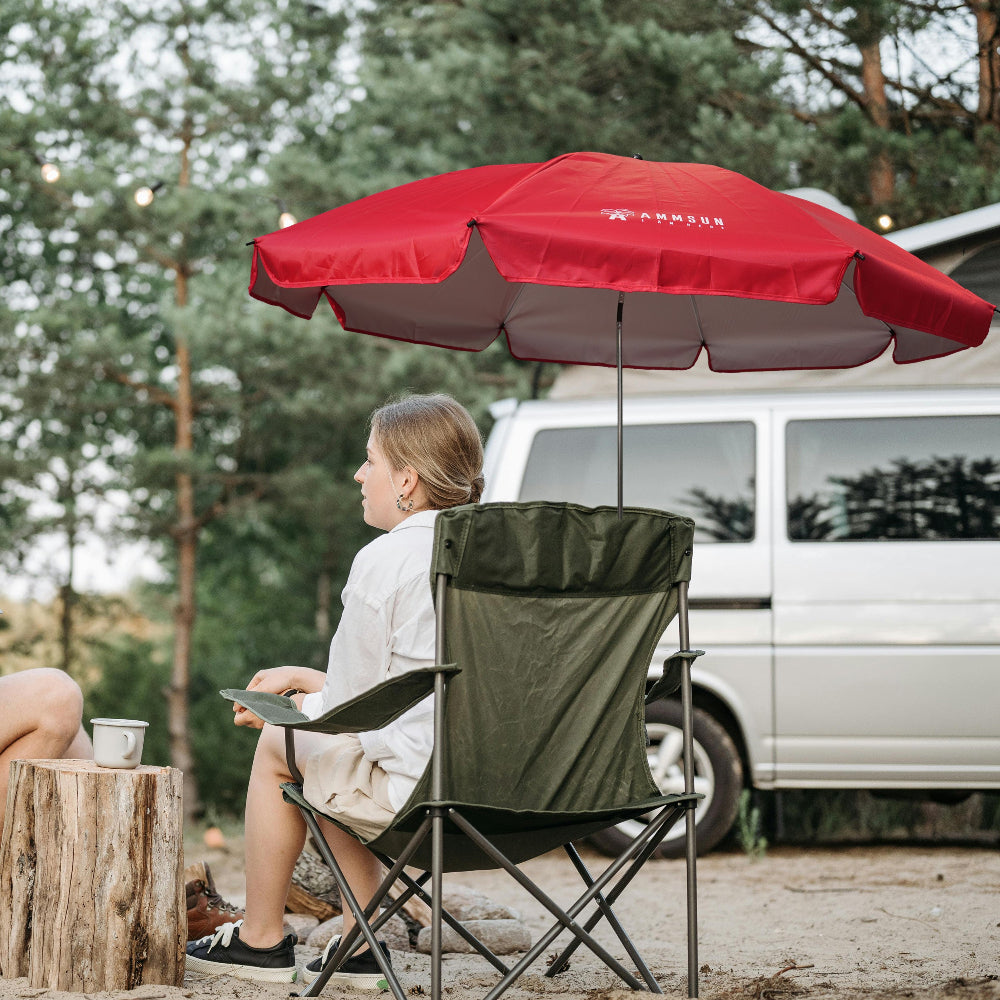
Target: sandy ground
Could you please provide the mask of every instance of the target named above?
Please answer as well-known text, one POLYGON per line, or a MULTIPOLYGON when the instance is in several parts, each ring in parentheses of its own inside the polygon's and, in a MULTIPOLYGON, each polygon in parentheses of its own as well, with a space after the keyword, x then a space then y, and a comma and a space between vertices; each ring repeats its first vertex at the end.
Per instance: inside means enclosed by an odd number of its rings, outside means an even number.
MULTIPOLYGON (((707 998, 775 1000, 790 996, 854 998, 904 997, 919 1000, 1000 1000, 1000 853, 994 848, 893 846, 839 848, 771 848, 762 859, 750 861, 743 853, 714 853, 698 861, 700 996, 707 998)), ((619 900, 617 910, 667 995, 687 996, 683 861, 649 862, 644 873, 619 900)), ((620 1000, 633 994, 591 956, 578 951, 568 970, 553 979, 531 974, 505 994, 513 1000, 556 995, 565 1000, 620 1000)), ((290 988, 188 974, 182 987, 144 986, 129 992, 91 994, 106 1000, 214 1000, 221 997, 274 1000, 287 996, 290 988)), ((519 911, 535 938, 550 925, 540 907, 503 873, 485 872, 451 878, 519 911)), ((453 955, 444 959, 445 996, 457 1000, 485 996, 498 977, 480 957, 453 955)), ((226 851, 189 845, 189 859, 209 861, 223 896, 242 901, 241 848, 235 840, 226 851)), ((575 898, 577 875, 563 855, 549 854, 524 866, 562 904, 575 898)), ((429 961, 424 955, 396 952, 392 960, 409 996, 430 995, 429 961)), ((0 980, 0 1000, 44 996, 48 1000, 80 1000, 85 995, 31 988, 25 979, 0 980)), ((299 946, 297 960, 307 962, 319 952, 299 946)), ((605 933, 602 938, 618 957, 622 952, 605 933)), ((593 871, 602 859, 588 854, 593 871)))

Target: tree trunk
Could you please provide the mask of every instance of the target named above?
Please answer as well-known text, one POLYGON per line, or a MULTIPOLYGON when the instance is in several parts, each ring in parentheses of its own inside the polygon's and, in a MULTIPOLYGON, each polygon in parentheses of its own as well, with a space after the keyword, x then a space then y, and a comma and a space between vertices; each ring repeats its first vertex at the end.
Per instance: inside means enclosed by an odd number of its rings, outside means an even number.
MULTIPOLYGON (((869 119, 879 130, 889 134, 890 118, 885 76, 883 72, 878 41, 860 47, 861 59, 861 76, 869 119)), ((884 148, 879 148, 875 154, 869 170, 869 184, 872 206, 887 206, 893 199, 895 188, 895 176, 890 156, 884 148)))
MULTIPOLYGON (((174 531, 177 560, 177 601, 174 612, 174 650, 168 702, 168 725, 172 764, 184 773, 184 817, 191 821, 200 811, 200 796, 194 771, 190 740, 189 711, 190 668, 192 637, 196 614, 196 566, 199 525, 196 516, 193 478, 190 469, 193 456, 193 408, 190 351, 184 322, 188 303, 188 279, 190 272, 185 262, 186 257, 182 246, 178 252, 175 270, 175 302, 178 312, 176 339, 177 389, 175 405, 175 455, 180 466, 175 479, 177 515, 174 531)), ((178 187, 185 190, 190 184, 190 134, 185 133, 181 153, 178 187)))
POLYGON ((1000 40, 998 29, 998 14, 995 3, 990 0, 967 0, 968 6, 972 10, 976 20, 978 49, 978 97, 976 118, 978 125, 989 125, 1000 126, 1000 54, 997 47, 1000 40))
MULTIPOLYGON (((177 519, 174 530, 177 559, 177 600, 174 611, 174 647, 169 700, 168 724, 172 764, 183 772, 185 818, 191 821, 200 811, 200 798, 193 768, 189 728, 189 689, 192 634, 196 616, 196 593, 197 527, 193 480, 189 467, 193 451, 193 411, 191 393, 191 359, 184 332, 178 329, 176 354, 178 370, 175 441, 175 453, 182 467, 176 476, 177 519)), ((178 271, 176 289, 177 306, 185 307, 187 303, 186 276, 178 271)))
POLYGON ((72 664, 73 656, 73 632, 76 595, 74 587, 75 571, 75 560, 77 540, 77 528, 75 484, 71 475, 66 486, 65 512, 66 544, 68 555, 68 566, 64 582, 60 588, 60 632, 61 668, 69 673, 72 664))
POLYGON ((170 768, 142 766, 129 770, 102 768, 89 761, 13 761, 0 854, 0 897, 7 901, 0 910, 0 973, 6 978, 27 977, 33 989, 92 993, 125 990, 152 983, 179 986, 183 983, 186 930, 183 884, 183 834, 180 773, 170 768))

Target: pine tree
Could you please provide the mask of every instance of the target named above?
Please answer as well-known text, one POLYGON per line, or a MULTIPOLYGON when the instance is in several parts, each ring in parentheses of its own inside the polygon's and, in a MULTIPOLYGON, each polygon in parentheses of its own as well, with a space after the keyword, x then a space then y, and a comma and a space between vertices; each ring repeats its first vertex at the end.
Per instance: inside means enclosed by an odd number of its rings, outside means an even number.
POLYGON ((981 0, 945 4, 929 0, 737 0, 734 5, 749 19, 739 35, 784 57, 785 77, 799 118, 813 129, 814 149, 801 163, 802 180, 830 190, 858 210, 863 221, 875 227, 877 218, 886 216, 882 226, 906 226, 974 208, 1000 199, 997 169, 1000 165, 1000 65, 997 4, 981 0))
MULTIPOLYGON (((55 3, 44 0, 11 0, 0 14, 4 38, 3 76, 11 101, 0 111, 4 148, 0 151, 2 260, 8 280, 0 294, 5 312, 0 334, 5 355, 19 360, 2 397, 25 418, 4 431, 22 441, 40 414, 23 393, 27 380, 39 391, 74 389, 67 407, 88 417, 72 447, 99 454, 113 442, 146 532, 169 538, 176 572, 173 667, 168 691, 171 761, 185 771, 187 812, 199 808, 187 720, 191 641, 196 614, 197 546, 203 527, 229 508, 263 493, 259 481, 219 455, 239 437, 241 428, 232 406, 232 373, 219 363, 219 347, 238 339, 244 313, 246 240, 275 227, 278 199, 265 171, 274 152, 301 139, 300 123, 315 129, 342 95, 336 72, 347 21, 332 5, 275 5, 257 0, 55 3), (49 184, 38 173, 40 159, 57 165, 62 175, 49 184), (213 314, 204 306, 222 287, 226 307, 213 314)), ((70 442, 53 439, 47 461, 60 460, 70 442)))

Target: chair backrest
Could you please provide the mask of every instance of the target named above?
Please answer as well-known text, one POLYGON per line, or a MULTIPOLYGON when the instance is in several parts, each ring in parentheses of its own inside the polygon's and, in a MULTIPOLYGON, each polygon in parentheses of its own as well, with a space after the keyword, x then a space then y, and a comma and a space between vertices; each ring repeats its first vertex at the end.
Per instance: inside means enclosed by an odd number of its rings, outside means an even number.
MULTIPOLYGON (((658 640, 677 611, 677 584, 690 578, 693 521, 661 511, 626 508, 620 520, 616 508, 535 502, 471 505, 441 512, 436 522, 432 582, 445 573, 444 606, 437 606, 445 662, 456 662, 462 671, 448 682, 443 735, 437 742, 442 757, 443 801, 468 808, 489 825, 510 830, 588 822, 659 795, 646 759, 643 699, 648 668, 658 640)), ((430 767, 400 815, 431 798, 430 767)))

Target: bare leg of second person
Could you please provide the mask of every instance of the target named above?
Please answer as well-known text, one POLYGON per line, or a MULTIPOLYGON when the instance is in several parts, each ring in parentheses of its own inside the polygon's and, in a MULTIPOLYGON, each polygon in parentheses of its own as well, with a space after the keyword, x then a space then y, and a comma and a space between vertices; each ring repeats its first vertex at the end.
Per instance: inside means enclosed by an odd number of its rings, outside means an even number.
POLYGON ((93 759, 93 750, 89 738, 81 726, 83 699, 78 685, 63 671, 52 668, 35 668, 0 677, 0 811, 6 798, 10 762, 17 759, 93 759))
MULTIPOLYGON (((296 861, 304 845, 306 829, 298 809, 284 801, 279 784, 290 779, 286 762, 283 730, 265 726, 259 739, 248 788, 245 835, 246 875, 246 902, 244 922, 240 931, 241 940, 254 948, 269 948, 282 940, 284 908, 296 861)), ((381 864, 359 841, 330 824, 324 824, 324 832, 352 890, 363 905, 372 897, 382 877, 381 864)), ((298 733, 295 740, 299 759, 303 761, 309 752, 313 734, 298 733)), ((345 907, 344 933, 354 925, 353 917, 345 907)))

